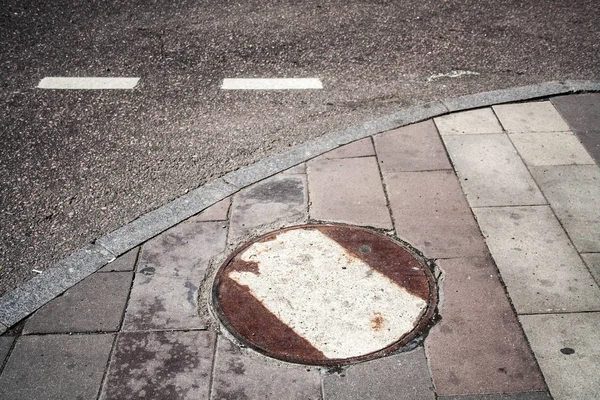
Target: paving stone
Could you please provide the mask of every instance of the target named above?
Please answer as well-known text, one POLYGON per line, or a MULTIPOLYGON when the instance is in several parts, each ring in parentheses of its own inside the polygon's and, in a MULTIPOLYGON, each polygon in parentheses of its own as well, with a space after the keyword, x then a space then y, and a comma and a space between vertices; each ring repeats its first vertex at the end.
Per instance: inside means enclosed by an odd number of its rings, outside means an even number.
MULTIPOLYGON (((279 174, 257 183, 237 193, 233 198, 230 221, 229 234, 229 242, 234 243, 251 234, 266 233, 258 230, 264 225, 278 223, 282 225, 305 221, 307 217, 307 193, 305 176, 299 175, 279 174)), ((273 230, 267 227, 268 231, 273 230)))
POLYGON ((412 351, 350 366, 341 373, 324 375, 323 380, 324 398, 328 400, 342 399, 347 400, 377 399, 382 400, 390 399, 397 400, 405 399, 410 400, 416 400, 435 399, 432 382, 430 377, 424 350, 420 347, 412 351))
POLYGON ((211 222, 197 221, 194 217, 179 224, 144 244, 141 252, 137 275, 142 274, 148 276, 159 276, 183 278, 194 280, 200 280, 203 276, 210 258, 222 252, 225 246, 226 232, 226 225, 222 222, 211 222))
POLYGON ((497 105, 493 106, 493 109, 505 130, 509 132, 547 132, 568 131, 569 127, 549 101, 537 102, 497 105))
POLYGON ((592 275, 598 284, 600 284, 600 253, 585 253, 581 255, 592 275))
POLYGON ((98 395, 114 338, 113 334, 94 335, 59 335, 23 336, 19 338, 0 377, 0 399, 21 400, 42 399, 46 400, 81 399, 95 399, 98 395))
POLYGON ((326 159, 356 158, 361 157, 374 156, 375 153, 372 142, 370 137, 369 137, 353 142, 330 151, 316 158, 315 160, 326 159))
POLYGON ((138 399, 208 399, 215 336, 214 332, 201 332, 197 331, 183 332, 174 332, 150 332, 122 333, 118 336, 114 355, 111 360, 107 378, 101 394, 101 400, 138 399))
POLYGON ((600 313, 576 313, 574 314, 528 315, 519 317, 530 343, 537 358, 551 393, 555 400, 600 399, 600 375, 598 371, 598 360, 600 360, 600 328, 600 313))
POLYGON ((397 234, 420 250, 429 258, 446 258, 485 255, 487 251, 483 238, 467 204, 455 175, 450 171, 432 171, 428 172, 415 172, 384 174, 384 180, 387 188, 390 205, 395 222, 395 227, 397 234))
POLYGON ((531 391, 533 392, 509 393, 501 393, 487 394, 450 396, 442 396, 438 397, 438 400, 551 400, 552 398, 547 391, 531 391))
POLYGON ((223 221, 228 219, 228 214, 231 202, 231 197, 229 197, 224 199, 209 207, 196 216, 190 218, 190 222, 216 221, 223 221))
POLYGON ((600 130, 596 131, 582 132, 575 132, 578 138, 589 154, 594 160, 597 165, 600 165, 600 130))
POLYGON ((462 258, 438 261, 440 267, 444 272, 440 313, 442 319, 431 331, 425 342, 427 354, 437 395, 461 395, 481 393, 518 392, 545 389, 542 377, 512 309, 493 263, 487 256, 482 258, 462 258))
POLYGON ((321 399, 321 385, 319 373, 315 367, 288 364, 281 364, 270 359, 255 355, 251 356, 242 351, 230 341, 222 336, 219 336, 215 361, 211 400, 246 399, 321 399))
POLYGON ((139 247, 135 247, 126 253, 120 256, 113 261, 102 268, 97 272, 117 272, 134 271, 135 265, 139 251, 139 247))
POLYGON ((446 152, 435 127, 432 120, 407 126, 378 135, 374 137, 375 145, 381 169, 386 172, 424 171, 429 170, 452 169, 446 154, 446 152))
POLYGON ((0 337, 0 371, 6 357, 7 356, 14 341, 14 337, 7 336, 4 336, 0 337))
POLYGON ((304 163, 297 165, 286 170, 282 171, 282 174, 288 174, 292 175, 297 174, 306 174, 306 164, 304 163))
POLYGON ((550 100, 563 118, 568 124, 572 130, 579 131, 600 131, 600 93, 589 93, 585 94, 579 94, 554 97, 550 100))
POLYGON ((503 133, 503 130, 491 108, 483 108, 469 111, 458 112, 434 118, 435 123, 441 135, 481 134, 503 133))
POLYGON ((545 200, 518 154, 507 136, 503 134, 489 135, 448 136, 443 138, 470 205, 474 207, 508 205, 522 205, 545 204, 545 200))
POLYGON ((587 165, 579 166, 532 167, 531 172, 577 249, 581 252, 600 252, 600 170, 598 166, 587 165))
POLYGON ((133 272, 116 272, 112 273, 94 273, 67 291, 61 296, 47 303, 28 319, 24 327, 24 334, 39 333, 101 332, 117 331, 120 326, 132 281, 133 272))
POLYGON ((392 224, 375 156, 360 158, 328 160, 318 160, 309 162, 307 168, 310 198, 310 217, 317 220, 330 221, 388 229, 392 229, 392 224))
MULTIPOLYGON (((123 331, 141 331, 171 329, 206 329, 210 320, 208 316, 199 314, 199 305, 198 301, 200 280, 154 275, 145 275, 143 273, 136 276, 123 324, 123 331)), ((208 295, 202 294, 204 301, 208 295)))
POLYGON ((539 166, 548 165, 594 164, 594 161, 575 135, 570 132, 546 132, 542 133, 529 133, 509 134, 510 138, 519 153, 527 165, 539 166))
POLYGON ((575 249, 548 206, 537 206, 533 207, 499 207, 474 209, 478 221, 485 236, 491 253, 499 268, 513 303, 518 313, 544 313, 554 311, 589 311, 600 310, 600 291, 575 249))
MULTIPOLYGON (((222 222, 198 222, 191 220, 180 224, 152 240, 144 245, 122 328, 127 331, 163 329, 203 329, 207 327, 208 315, 199 316, 198 307, 199 285, 205 274, 211 257, 225 251, 226 231, 222 222)), ((207 298, 202 294, 202 300, 207 298)))

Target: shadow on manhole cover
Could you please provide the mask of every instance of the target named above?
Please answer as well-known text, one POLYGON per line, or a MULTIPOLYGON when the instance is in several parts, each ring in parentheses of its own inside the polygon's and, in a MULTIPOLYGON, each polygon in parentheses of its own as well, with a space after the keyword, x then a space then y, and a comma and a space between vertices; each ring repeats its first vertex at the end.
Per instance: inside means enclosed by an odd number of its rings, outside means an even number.
POLYGON ((242 246, 220 267, 213 285, 213 303, 219 317, 228 330, 240 341, 264 354, 285 361, 315 365, 341 365, 383 356, 397 350, 422 333, 431 324, 437 301, 437 289, 434 277, 428 266, 406 246, 388 237, 368 229, 341 225, 303 225, 280 230, 262 236, 242 246))

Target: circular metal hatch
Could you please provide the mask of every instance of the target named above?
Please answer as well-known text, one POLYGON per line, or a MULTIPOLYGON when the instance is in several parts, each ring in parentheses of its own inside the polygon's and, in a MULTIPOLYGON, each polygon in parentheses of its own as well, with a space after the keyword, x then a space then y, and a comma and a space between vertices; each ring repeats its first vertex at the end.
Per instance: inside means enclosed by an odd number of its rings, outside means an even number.
POLYGON ((213 287, 213 301, 217 314, 225 326, 237 339, 264 354, 285 361, 315 365, 339 365, 379 357, 398 349, 420 334, 431 322, 437 301, 437 289, 433 275, 425 263, 403 244, 389 237, 365 228, 341 225, 315 225, 298 226, 271 232, 245 244, 227 259, 218 272, 213 287))

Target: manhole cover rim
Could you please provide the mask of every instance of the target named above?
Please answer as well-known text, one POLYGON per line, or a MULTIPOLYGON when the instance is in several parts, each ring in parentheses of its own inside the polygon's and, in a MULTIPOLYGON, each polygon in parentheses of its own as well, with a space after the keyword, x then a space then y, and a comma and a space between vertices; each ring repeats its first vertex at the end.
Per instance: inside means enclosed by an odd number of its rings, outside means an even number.
POLYGON ((218 319, 218 323, 224 326, 229 333, 242 345, 268 357, 290 363, 305 365, 331 367, 357 363, 384 357, 395 352, 405 346, 416 338, 424 334, 434 325, 438 302, 438 286, 431 266, 432 262, 421 254, 411 245, 403 240, 380 231, 374 228, 337 223, 322 223, 315 222, 306 224, 291 226, 279 229, 254 237, 235 249, 218 267, 211 286, 211 298, 212 308, 218 319), (274 352, 255 344, 235 329, 222 309, 218 298, 220 282, 227 268, 234 259, 254 244, 272 236, 288 231, 302 229, 319 228, 323 227, 350 228, 354 230, 361 230, 381 237, 394 243, 405 250, 418 262, 425 274, 429 289, 429 295, 424 308, 419 315, 418 320, 410 331, 403 335, 396 341, 385 347, 373 352, 353 357, 315 360, 274 352))

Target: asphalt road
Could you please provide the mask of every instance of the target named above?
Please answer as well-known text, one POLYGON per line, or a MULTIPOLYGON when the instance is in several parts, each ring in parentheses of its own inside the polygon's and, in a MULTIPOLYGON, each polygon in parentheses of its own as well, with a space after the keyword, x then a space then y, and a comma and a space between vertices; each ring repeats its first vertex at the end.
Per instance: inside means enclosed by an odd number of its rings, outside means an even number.
POLYGON ((43 1, 3 0, 0 13, 0 295, 33 276, 33 269, 42 270, 85 244, 213 178, 304 141, 413 104, 470 93, 554 80, 600 78, 600 3, 596 0, 549 1, 545 0, 265 1, 43 1), (68 91, 36 89, 39 80, 49 76, 120 76, 141 77, 140 85, 129 91, 68 91), (221 79, 238 77, 320 77, 324 90, 263 92, 220 91, 221 79), (471 71, 460 77, 430 77, 455 70, 471 71))

